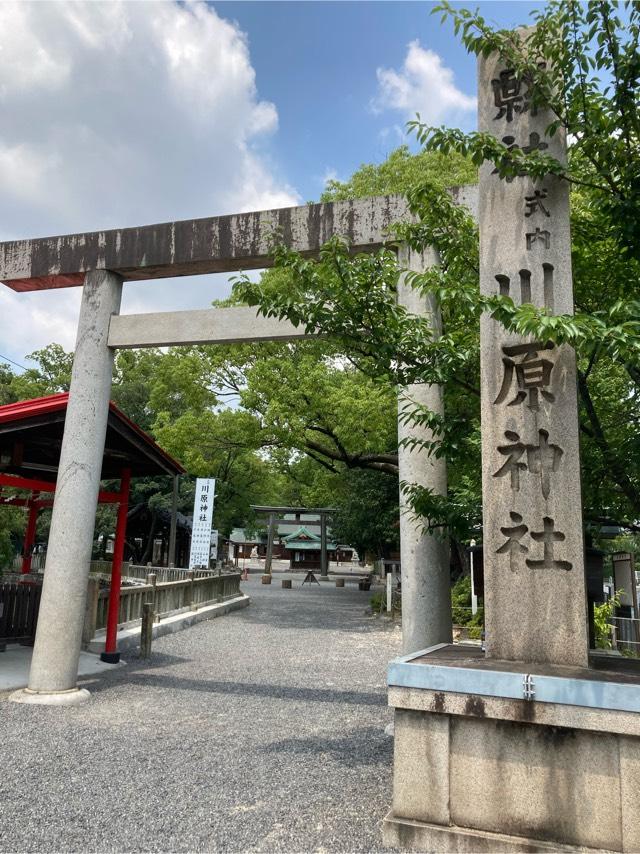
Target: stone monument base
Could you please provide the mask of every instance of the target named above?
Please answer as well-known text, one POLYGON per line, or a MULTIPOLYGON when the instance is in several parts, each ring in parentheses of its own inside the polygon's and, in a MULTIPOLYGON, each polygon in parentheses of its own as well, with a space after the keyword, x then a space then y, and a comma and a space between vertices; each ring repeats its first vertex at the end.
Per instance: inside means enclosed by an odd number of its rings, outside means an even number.
POLYGON ((625 672, 625 659, 598 660, 598 669, 556 667, 485 659, 479 647, 442 645, 392 662, 389 669, 389 702, 395 709, 393 806, 384 823, 385 844, 409 850, 448 852, 562 850, 636 852, 640 850, 640 811, 637 800, 640 789, 640 683, 636 675, 625 672))
POLYGON ((603 854, 603 849, 586 848, 582 846, 568 846, 538 839, 511 836, 456 827, 450 827, 405 819, 395 817, 391 811, 383 821, 383 841, 386 847, 398 848, 404 851, 437 852, 444 854, 451 852, 463 852, 467 854, 529 854, 531 852, 573 852, 603 854))

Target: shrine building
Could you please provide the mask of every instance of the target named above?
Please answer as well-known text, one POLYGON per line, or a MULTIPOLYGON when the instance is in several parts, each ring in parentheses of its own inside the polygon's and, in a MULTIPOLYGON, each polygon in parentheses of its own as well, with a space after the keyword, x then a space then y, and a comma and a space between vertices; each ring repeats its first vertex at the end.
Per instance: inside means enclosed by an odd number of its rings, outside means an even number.
MULTIPOLYGON (((32 575, 32 552, 35 541, 38 515, 41 510, 52 506, 55 493, 62 485, 57 482, 60 454, 69 394, 61 393, 45 397, 0 406, 0 506, 19 506, 27 510, 21 570, 22 582, 38 586, 40 579, 32 575)), ((131 478, 157 476, 173 477, 185 473, 183 467, 160 447, 150 436, 132 421, 111 401, 109 405, 104 452, 102 462, 101 481, 119 480, 118 491, 99 489, 99 503, 117 505, 117 520, 113 550, 106 643, 102 658, 107 661, 116 656, 116 639, 120 597, 121 573, 124 550, 131 478)))

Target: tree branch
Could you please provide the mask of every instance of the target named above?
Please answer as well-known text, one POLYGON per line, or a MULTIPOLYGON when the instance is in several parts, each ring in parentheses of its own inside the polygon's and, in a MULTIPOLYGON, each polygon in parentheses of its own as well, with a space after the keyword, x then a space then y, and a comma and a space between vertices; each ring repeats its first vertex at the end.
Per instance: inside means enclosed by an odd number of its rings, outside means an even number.
POLYGON ((316 462, 319 455, 333 461, 343 463, 347 468, 374 469, 397 475, 398 471, 397 455, 383 453, 375 454, 351 455, 346 452, 342 453, 317 442, 308 439, 305 443, 305 450, 309 455, 316 454, 316 462))

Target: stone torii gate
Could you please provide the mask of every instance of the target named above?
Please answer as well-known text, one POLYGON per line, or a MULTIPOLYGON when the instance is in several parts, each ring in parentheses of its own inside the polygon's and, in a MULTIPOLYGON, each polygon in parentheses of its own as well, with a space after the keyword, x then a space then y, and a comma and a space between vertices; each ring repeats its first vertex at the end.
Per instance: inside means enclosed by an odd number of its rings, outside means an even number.
MULTIPOLYGON (((345 236, 354 252, 375 250, 384 245, 391 224, 411 218, 403 196, 387 196, 47 238, 0 243, 0 281, 18 292, 83 285, 73 369, 46 563, 40 612, 28 688, 13 698, 22 702, 64 704, 81 703, 89 694, 76 686, 87 581, 112 378, 114 350, 121 348, 286 340, 308 337, 306 332, 285 321, 258 316, 255 308, 244 307, 126 315, 119 315, 123 282, 159 278, 271 267, 270 237, 277 228, 288 247, 312 257, 332 235, 345 236)), ((448 550, 442 541, 424 532, 406 511, 401 514, 401 543, 404 649, 409 652, 451 640, 451 623, 448 550)), ((446 492, 446 463, 400 446, 399 453, 400 479, 424 485, 441 494, 446 492)), ((400 406, 405 397, 442 414, 442 392, 438 386, 416 385, 401 391, 400 406)), ((440 322, 436 306, 400 282, 399 299, 412 313, 430 315, 436 331, 440 322)), ((404 246, 399 249, 401 267, 420 271, 438 259, 415 254, 404 246)), ((476 187, 452 190, 458 202, 477 209, 476 187)), ((423 437, 424 429, 399 425, 400 439, 408 434, 423 437)))

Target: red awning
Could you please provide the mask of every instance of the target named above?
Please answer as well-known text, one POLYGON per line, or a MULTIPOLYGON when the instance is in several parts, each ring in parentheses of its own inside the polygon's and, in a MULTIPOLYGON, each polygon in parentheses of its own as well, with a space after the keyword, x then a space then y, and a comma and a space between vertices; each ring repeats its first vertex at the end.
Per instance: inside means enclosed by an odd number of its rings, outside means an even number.
MULTIPOLYGON (((0 406, 0 472, 52 481, 57 472, 69 393, 60 394, 0 406)), ((133 477, 184 474, 184 468, 168 454, 143 430, 126 416, 114 403, 110 402, 102 472, 102 479, 119 478, 123 468, 129 468, 133 477)))

